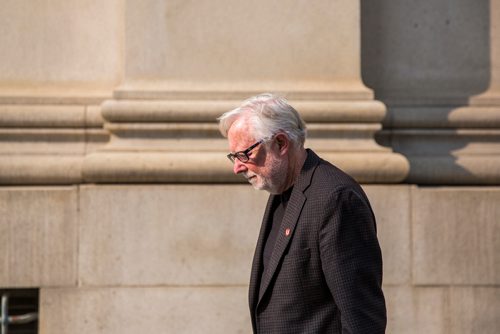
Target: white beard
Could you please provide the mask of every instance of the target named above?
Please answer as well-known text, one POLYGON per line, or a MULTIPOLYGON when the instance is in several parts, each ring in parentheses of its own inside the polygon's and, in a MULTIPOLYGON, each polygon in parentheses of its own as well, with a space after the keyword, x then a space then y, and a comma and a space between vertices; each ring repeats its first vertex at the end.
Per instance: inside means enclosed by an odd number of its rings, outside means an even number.
POLYGON ((269 163, 271 163, 270 170, 270 175, 266 177, 261 176, 254 173, 245 173, 244 176, 251 185, 257 190, 263 190, 267 191, 272 194, 279 194, 283 189, 284 185, 287 175, 288 165, 288 161, 285 159, 274 159, 269 163))

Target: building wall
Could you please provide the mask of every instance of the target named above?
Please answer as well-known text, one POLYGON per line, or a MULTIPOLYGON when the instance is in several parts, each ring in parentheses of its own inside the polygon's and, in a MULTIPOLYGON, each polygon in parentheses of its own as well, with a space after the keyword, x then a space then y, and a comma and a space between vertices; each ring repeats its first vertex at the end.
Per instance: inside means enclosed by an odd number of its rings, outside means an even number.
POLYGON ((366 190, 376 214, 384 261, 384 288, 388 309, 388 333, 496 333, 500 327, 500 63, 500 7, 496 1, 433 1, 415 2, 332 0, 309 2, 286 0, 271 4, 267 1, 108 1, 82 0, 42 2, 19 0, 2 3, 0 37, 0 144, 0 288, 40 288, 39 333, 251 333, 247 299, 249 271, 267 195, 253 189, 231 174, 231 165, 225 158, 227 144, 217 131, 215 118, 244 98, 263 91, 282 92, 303 115, 310 129, 307 145, 357 178, 366 190))
MULTIPOLYGON (((249 333, 251 328, 247 303, 247 286, 254 246, 267 196, 246 185, 207 185, 92 185, 56 187, 5 187, 0 190, 2 209, 2 272, 0 283, 2 287, 40 287, 40 333, 132 333, 137 331, 175 333, 249 333)), ((499 241, 500 187, 422 187, 411 185, 364 185, 378 220, 378 232, 384 259, 384 288, 388 309, 388 333, 495 333, 498 328, 500 266, 498 262, 499 241)))

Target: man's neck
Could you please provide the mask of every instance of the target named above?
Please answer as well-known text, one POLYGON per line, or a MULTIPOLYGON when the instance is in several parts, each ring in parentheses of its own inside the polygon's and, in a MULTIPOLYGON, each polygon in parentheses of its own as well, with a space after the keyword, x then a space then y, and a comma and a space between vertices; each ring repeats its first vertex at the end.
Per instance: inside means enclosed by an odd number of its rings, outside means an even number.
POLYGON ((289 160, 289 164, 287 173, 288 177, 282 190, 281 193, 285 192, 287 190, 294 185, 299 176, 303 166, 307 157, 307 151, 302 147, 291 154, 289 160))

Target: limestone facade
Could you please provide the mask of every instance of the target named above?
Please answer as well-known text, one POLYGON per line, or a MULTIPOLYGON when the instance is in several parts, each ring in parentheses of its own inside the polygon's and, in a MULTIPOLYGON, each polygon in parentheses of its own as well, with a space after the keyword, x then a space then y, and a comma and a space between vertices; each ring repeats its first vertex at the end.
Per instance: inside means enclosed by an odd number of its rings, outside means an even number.
POLYGON ((266 91, 284 94, 303 115, 308 125, 309 137, 305 144, 361 181, 374 207, 384 259, 384 288, 389 314, 388 333, 495 333, 500 326, 500 57, 500 5, 496 0, 416 2, 325 0, 311 2, 284 0, 278 2, 229 0, 187 2, 180 0, 57 0, 50 3, 21 0, 2 3, 0 35, 0 209, 0 288, 40 288, 39 333, 249 333, 251 328, 247 306, 247 287, 251 260, 267 195, 253 190, 234 174, 225 156, 228 144, 219 135, 215 118, 249 96, 266 91))

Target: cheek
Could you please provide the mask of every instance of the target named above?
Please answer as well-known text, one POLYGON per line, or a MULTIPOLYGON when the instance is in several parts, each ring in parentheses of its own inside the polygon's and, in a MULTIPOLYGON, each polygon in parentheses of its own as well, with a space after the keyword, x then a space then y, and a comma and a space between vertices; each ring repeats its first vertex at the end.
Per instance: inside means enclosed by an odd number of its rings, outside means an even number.
POLYGON ((265 168, 253 165, 249 165, 247 170, 254 174, 258 176, 264 176, 266 175, 266 171, 265 168))
POLYGON ((248 170, 255 174, 260 175, 262 174, 262 168, 260 168, 256 166, 249 166, 248 170))
POLYGON ((264 155, 262 161, 258 161, 256 160, 254 165, 249 165, 248 168, 250 171, 256 174, 265 178, 269 178, 274 176, 280 173, 281 161, 270 155, 264 155))

